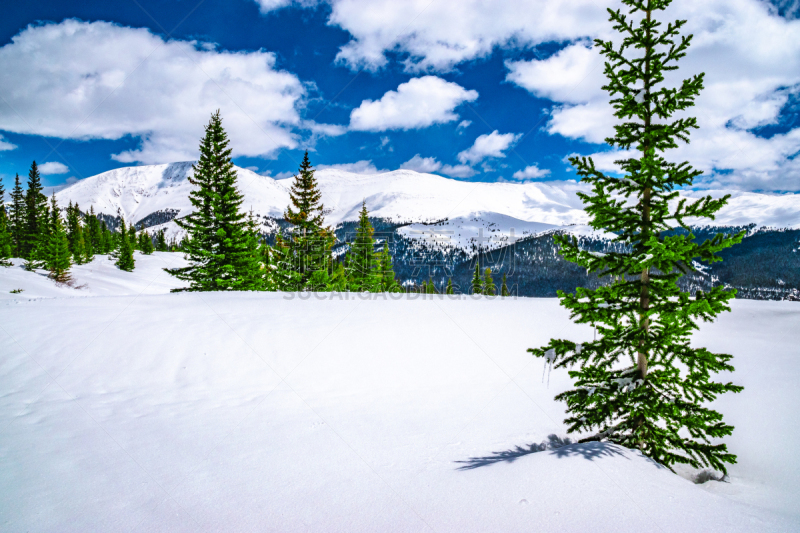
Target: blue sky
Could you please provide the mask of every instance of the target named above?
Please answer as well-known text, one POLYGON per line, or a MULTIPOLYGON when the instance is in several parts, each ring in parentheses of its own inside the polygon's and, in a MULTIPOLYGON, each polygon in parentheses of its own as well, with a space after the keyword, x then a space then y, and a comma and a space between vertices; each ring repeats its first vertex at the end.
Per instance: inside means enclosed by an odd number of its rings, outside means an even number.
MULTIPOLYGON (((7 6, 0 22, 0 172, 7 188, 15 172, 25 174, 34 159, 47 170, 46 185, 58 185, 125 165, 163 163, 194 158, 204 122, 219 107, 231 137, 237 164, 278 178, 292 174, 306 148, 315 166, 342 165, 359 172, 411 168, 468 180, 496 181, 557 180, 574 178, 564 158, 573 153, 595 155, 600 167, 613 171, 616 155, 602 142, 614 124, 603 92, 600 57, 587 46, 591 38, 610 36, 603 6, 593 0, 505 1, 491 4, 474 0, 300 0, 133 0, 117 2, 87 0, 20 2, 7 6)), ((759 0, 710 0, 699 7, 685 0, 676 0, 666 17, 687 18, 697 43, 681 67, 683 76, 706 71, 707 88, 694 111, 702 126, 691 145, 677 150, 674 158, 687 159, 706 172, 701 187, 767 191, 800 191, 800 165, 795 157, 800 149, 800 26, 796 2, 778 1, 773 6, 759 0)))

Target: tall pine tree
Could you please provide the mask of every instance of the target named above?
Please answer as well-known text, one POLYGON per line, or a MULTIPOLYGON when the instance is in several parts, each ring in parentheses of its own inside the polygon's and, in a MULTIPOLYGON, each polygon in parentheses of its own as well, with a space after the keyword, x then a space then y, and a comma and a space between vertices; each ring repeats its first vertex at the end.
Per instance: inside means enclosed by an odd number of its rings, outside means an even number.
POLYGON ((506 297, 510 296, 510 293, 507 284, 507 278, 506 273, 503 273, 501 289, 501 295, 502 297, 506 297))
POLYGON ((9 225, 12 242, 12 253, 14 257, 22 257, 24 246, 24 238, 26 231, 27 217, 24 190, 22 188, 20 179, 18 174, 16 174, 14 187, 11 193, 11 202, 9 212, 9 225))
POLYGON ((393 292, 399 289, 398 283, 397 283, 392 260, 388 245, 388 241, 384 241, 384 245, 379 255, 379 271, 381 290, 384 292, 393 292))
POLYGON ((308 157, 306 151, 298 173, 294 178, 290 191, 290 203, 284 214, 284 219, 292 225, 291 233, 285 241, 289 251, 281 257, 284 262, 281 268, 298 273, 293 278, 299 279, 299 286, 292 290, 302 290, 314 271, 327 271, 332 261, 330 252, 335 240, 332 230, 324 225, 324 207, 321 201, 321 193, 308 157))
POLYGON ((204 291, 225 290, 260 290, 262 286, 261 265, 257 250, 253 245, 251 235, 254 229, 241 210, 243 197, 237 187, 237 175, 231 160, 231 151, 227 135, 223 128, 219 110, 211 116, 200 145, 200 160, 193 166, 194 174, 188 180, 196 187, 190 194, 190 200, 195 209, 193 213, 175 222, 189 233, 184 249, 190 264, 186 267, 166 270, 171 274, 190 283, 189 288, 176 290, 204 291))
POLYGON ((568 431, 587 434, 583 441, 608 441, 629 447, 637 447, 646 455, 671 468, 677 462, 697 467, 708 466, 726 473, 725 463, 736 463, 736 458, 719 439, 731 434, 734 428, 724 422, 721 414, 705 406, 723 392, 740 392, 743 387, 712 381, 714 373, 733 370, 730 356, 691 345, 690 336, 700 320, 709 321, 724 310, 736 293, 721 286, 691 295, 676 284, 681 275, 696 270, 694 258, 709 263, 720 260, 717 252, 741 241, 742 235, 718 236, 698 244, 684 221, 687 217, 711 217, 726 203, 727 199, 677 200, 678 188, 689 187, 700 173, 686 162, 672 163, 662 154, 689 140, 690 129, 697 128, 696 118, 683 117, 673 120, 671 116, 692 106, 703 85, 703 74, 693 76, 674 88, 664 85, 664 73, 675 69, 691 43, 691 36, 680 36, 681 20, 663 25, 654 18, 670 4, 670 0, 621 0, 630 13, 609 10, 614 29, 623 35, 618 48, 609 41, 595 40, 595 44, 606 58, 605 75, 618 123, 608 143, 623 150, 633 150, 636 155, 617 161, 625 177, 609 176, 596 169, 592 158, 576 157, 569 159, 584 182, 592 187, 591 194, 580 193, 593 228, 617 234, 618 250, 601 256, 581 249, 576 238, 557 236, 563 257, 599 275, 619 280, 594 290, 578 288, 575 294, 558 293, 562 304, 577 322, 597 326, 598 339, 581 345, 568 340, 552 340, 547 346, 529 351, 562 367, 570 367, 576 387, 555 397, 566 402, 568 431), (673 232, 675 223, 685 231, 673 232))
POLYGON ((22 240, 22 257, 34 263, 43 259, 44 252, 43 248, 47 242, 49 227, 47 199, 42 193, 43 187, 37 164, 33 160, 28 177, 27 190, 25 194, 25 209, 26 217, 24 233, 22 240))
POLYGON ((484 273, 484 277, 482 290, 484 295, 492 296, 496 296, 496 288, 493 281, 491 274, 491 269, 488 267, 486 267, 484 273))
POLYGON ((12 257, 12 241, 8 214, 5 202, 5 189, 1 179, 0 182, 0 266, 7 266, 11 264, 8 259, 12 257))

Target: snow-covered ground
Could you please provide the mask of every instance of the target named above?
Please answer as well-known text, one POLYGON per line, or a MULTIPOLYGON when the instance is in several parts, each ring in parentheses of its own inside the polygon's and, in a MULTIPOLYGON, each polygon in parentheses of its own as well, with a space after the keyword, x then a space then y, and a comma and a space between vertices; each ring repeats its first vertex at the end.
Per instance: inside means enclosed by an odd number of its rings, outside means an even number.
POLYGON ((800 434, 799 304, 790 302, 734 301, 733 312, 702 328, 695 341, 736 355, 733 381, 745 385, 745 392, 720 399, 717 406, 737 429, 727 441, 740 462, 730 468, 730 482, 692 483, 630 450, 607 444, 553 446, 530 454, 551 436, 564 437, 563 407, 552 398, 570 385, 565 371, 543 374, 543 365, 524 351, 557 335, 580 341, 593 335, 590 329, 573 325, 555 300, 419 297, 372 298, 266 293, 167 293, 170 282, 154 280, 163 264, 180 260, 178 253, 138 257, 134 273, 108 271, 103 263, 75 275, 88 289, 44 288, 50 280, 18 268, 0 270, 0 531, 325 531, 679 532, 796 531, 800 528, 800 461, 795 450, 800 434), (119 292, 125 296, 68 297, 119 292), (9 295, 11 285, 25 292, 9 295))

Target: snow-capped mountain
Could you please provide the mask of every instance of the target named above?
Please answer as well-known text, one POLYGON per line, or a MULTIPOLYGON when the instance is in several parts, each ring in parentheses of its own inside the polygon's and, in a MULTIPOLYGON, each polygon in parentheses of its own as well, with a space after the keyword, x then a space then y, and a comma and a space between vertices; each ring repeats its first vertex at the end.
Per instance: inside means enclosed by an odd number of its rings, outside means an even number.
MULTIPOLYGON (((327 223, 332 225, 357 219, 362 202, 366 202, 371 215, 402 224, 411 224, 403 230, 411 239, 438 230, 451 235, 450 245, 466 248, 481 238, 481 231, 498 243, 511 236, 511 230, 518 237, 566 226, 573 232, 583 232, 588 218, 576 193, 584 187, 575 181, 519 183, 466 182, 408 170, 401 170, 371 175, 356 174, 336 169, 322 169, 315 173, 322 191, 327 223)), ((191 161, 167 164, 118 168, 80 181, 56 193, 58 204, 78 203, 84 211, 93 205, 95 212, 124 217, 127 221, 137 223, 155 214, 164 213, 180 218, 193 210, 188 198, 192 186, 187 179, 193 173, 191 161)), ((724 226, 754 223, 760 226, 800 228, 800 194, 774 195, 734 192, 729 204, 719 215, 714 224, 724 226)), ((236 166, 239 187, 245 198, 244 209, 251 212, 269 229, 271 223, 267 218, 280 218, 289 202, 290 180, 276 180, 236 166)), ((169 233, 180 233, 173 221, 159 227, 169 227, 169 233)), ((685 196, 693 197, 707 193, 685 192, 685 196)), ((711 191, 714 196, 722 196, 727 191, 711 191)))

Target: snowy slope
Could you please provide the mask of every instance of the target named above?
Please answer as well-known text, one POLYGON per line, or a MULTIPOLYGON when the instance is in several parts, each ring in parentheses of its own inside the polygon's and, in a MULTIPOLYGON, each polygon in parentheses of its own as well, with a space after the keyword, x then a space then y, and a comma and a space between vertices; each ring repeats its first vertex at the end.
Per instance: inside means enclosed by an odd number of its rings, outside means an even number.
POLYGON ((727 441, 740 462, 732 466, 730 483, 693 484, 627 449, 604 444, 558 446, 548 435, 565 436, 563 405, 552 398, 570 385, 565 371, 543 377, 541 364, 524 351, 556 334, 579 341, 592 335, 590 329, 573 325, 555 300, 422 297, 367 300, 355 297, 327 300, 272 293, 186 293, 119 297, 0 301, 0 419, 0 528, 4 531, 195 531, 358 532, 362 531, 507 532, 772 532, 797 530, 800 519, 800 461, 794 451, 800 429, 800 360, 795 356, 800 337, 800 306, 786 302, 733 301, 733 312, 702 328, 697 342, 735 354, 733 381, 745 385, 744 393, 720 399, 719 406, 737 430, 727 441))
MULTIPOLYGON (((466 240, 481 238, 477 230, 494 223, 511 230, 503 217, 516 219, 515 235, 530 231, 529 224, 564 226, 570 231, 582 231, 579 226, 587 222, 588 218, 576 193, 584 187, 572 181, 521 183, 498 183, 466 182, 408 170, 400 170, 372 175, 355 174, 336 169, 323 169, 316 172, 326 210, 326 223, 333 225, 348 220, 356 220, 363 200, 372 216, 385 218, 400 223, 434 223, 446 220, 461 220, 465 225, 448 224, 450 228, 463 235, 475 230, 466 240), (473 221, 476 216, 484 220, 473 221)), ((183 217, 193 209, 187 197, 192 187, 187 178, 192 173, 191 162, 120 168, 82 180, 58 192, 55 197, 63 207, 70 201, 77 202, 85 211, 92 205, 96 212, 124 216, 127 220, 137 222, 158 211, 173 210, 183 217)), ((800 227, 800 195, 772 195, 736 192, 727 207, 719 215, 714 223, 720 225, 754 224, 779 227, 800 227)), ((237 167, 239 186, 245 197, 243 207, 266 223, 264 217, 281 217, 289 201, 288 190, 293 180, 277 180, 237 167)), ((179 236, 183 233, 173 222, 154 229, 166 228, 169 236, 179 236)), ((690 198, 706 193, 690 192, 683 193, 690 198)), ((711 191, 717 197, 727 191, 711 191)), ((415 233, 420 227, 408 229, 415 233)))
MULTIPOLYGON (((70 201, 79 204, 82 210, 87 211, 91 205, 96 212, 115 216, 122 215, 128 221, 137 222, 152 213, 170 209, 179 210, 178 217, 184 216, 193 210, 188 197, 192 187, 187 178, 193 174, 191 161, 158 165, 125 167, 105 172, 79 181, 56 193, 57 202, 64 207, 70 201)), ((280 217, 289 201, 288 193, 283 186, 271 178, 260 175, 248 170, 236 167, 239 187, 246 199, 243 208, 248 211, 252 208, 257 214, 280 217)))

